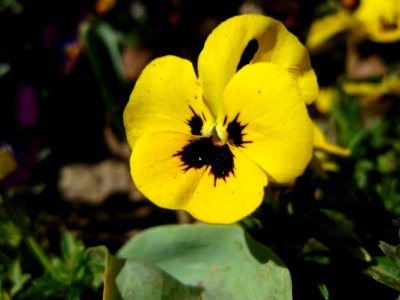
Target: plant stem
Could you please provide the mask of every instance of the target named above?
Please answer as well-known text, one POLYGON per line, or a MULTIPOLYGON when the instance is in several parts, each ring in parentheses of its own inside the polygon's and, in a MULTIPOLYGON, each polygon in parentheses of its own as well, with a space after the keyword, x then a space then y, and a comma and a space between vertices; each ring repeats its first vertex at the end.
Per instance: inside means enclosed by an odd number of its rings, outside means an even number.
POLYGON ((58 280, 56 281, 61 281, 61 279, 60 275, 57 271, 53 266, 41 247, 37 242, 32 236, 28 235, 25 239, 25 241, 28 247, 41 265, 42 265, 43 269, 49 273, 53 279, 58 280))

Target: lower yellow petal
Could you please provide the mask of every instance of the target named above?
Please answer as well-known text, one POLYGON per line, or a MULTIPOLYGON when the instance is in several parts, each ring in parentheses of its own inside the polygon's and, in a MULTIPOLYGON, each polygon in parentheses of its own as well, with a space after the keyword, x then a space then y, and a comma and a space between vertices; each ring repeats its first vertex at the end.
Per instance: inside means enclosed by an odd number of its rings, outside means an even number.
POLYGON ((182 209, 186 207, 191 199, 204 172, 205 174, 206 168, 184 170, 181 159, 175 154, 183 148, 188 142, 191 137, 182 134, 174 133, 154 133, 138 139, 132 153, 130 162, 132 178, 136 186, 141 193, 157 205, 164 208, 175 209, 182 209))
POLYGON ((233 223, 247 216, 256 210, 262 201, 264 193, 264 188, 268 183, 266 175, 260 167, 259 167, 239 149, 231 148, 234 155, 234 175, 229 175, 225 180, 219 179, 215 182, 214 176, 207 171, 201 180, 191 200, 184 209, 185 209, 196 218, 207 223, 219 223, 226 224, 233 223))
POLYGON ((239 150, 233 149, 234 161, 233 173, 223 179, 215 179, 208 165, 200 168, 185 168, 182 164, 181 157, 174 155, 186 146, 192 137, 181 134, 165 133, 154 133, 138 139, 131 157, 131 173, 134 181, 139 191, 150 200, 160 207, 171 209, 182 209, 187 211, 199 220, 210 223, 233 223, 252 213, 260 204, 263 198, 263 189, 267 182, 266 174, 253 161, 249 159, 239 150))

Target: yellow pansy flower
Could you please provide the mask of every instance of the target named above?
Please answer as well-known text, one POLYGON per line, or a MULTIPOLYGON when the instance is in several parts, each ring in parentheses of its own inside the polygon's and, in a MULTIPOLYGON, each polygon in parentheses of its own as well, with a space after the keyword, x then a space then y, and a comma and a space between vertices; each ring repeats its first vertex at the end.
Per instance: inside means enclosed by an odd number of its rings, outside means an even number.
POLYGON ((354 13, 355 18, 363 23, 363 30, 371 40, 378 42, 394 42, 400 39, 400 0, 362 0, 354 13))
POLYGON ((347 81, 343 82, 342 87, 347 94, 356 96, 360 99, 362 106, 368 108, 368 107, 373 108, 374 104, 381 105, 379 101, 383 96, 387 95, 391 95, 400 96, 400 77, 396 74, 389 74, 382 77, 380 81, 376 82, 360 81, 347 81))
POLYGON ((328 153, 337 155, 342 156, 348 156, 351 154, 350 150, 336 145, 328 141, 325 135, 318 125, 313 122, 314 134, 314 147, 315 151, 317 151, 321 150, 328 153))
POLYGON ((350 11, 345 7, 341 7, 336 12, 315 20, 311 25, 309 33, 307 37, 306 44, 307 48, 311 51, 318 51, 326 46, 326 42, 338 34, 347 31, 351 33, 351 37, 357 40, 366 38, 376 42, 386 43, 387 42, 394 42, 400 39, 400 0, 361 0, 358 6, 354 11, 350 11))
POLYGON ((307 48, 312 52, 316 52, 326 47, 328 41, 338 34, 348 30, 358 29, 361 25, 354 17, 350 12, 343 8, 344 9, 340 9, 336 12, 315 20, 311 24, 309 32, 307 36, 306 43, 307 48))
POLYGON ((346 157, 351 155, 351 151, 348 149, 329 142, 324 133, 316 122, 314 120, 313 124, 314 132, 314 155, 312 163, 322 177, 326 177, 326 171, 335 172, 339 172, 339 166, 334 162, 330 160, 330 154, 339 156, 346 157))
POLYGON ((164 208, 185 210, 197 219, 209 223, 233 223, 252 213, 262 202, 265 187, 269 181, 288 182, 301 175, 311 158, 313 149, 313 127, 306 108, 306 103, 311 103, 316 97, 318 90, 315 74, 311 67, 308 54, 304 46, 280 22, 265 16, 254 14, 247 14, 233 17, 221 23, 208 37, 198 59, 198 76, 190 61, 173 56, 157 58, 146 66, 136 83, 124 112, 124 121, 128 142, 132 150, 130 162, 132 177, 138 189, 155 204, 164 208))
POLYGON ((4 179, 6 177, 16 170, 17 166, 17 163, 11 151, 8 147, 0 147, 0 180, 4 179))
POLYGON ((314 104, 318 111, 323 114, 328 114, 331 110, 333 105, 337 100, 339 96, 339 93, 336 87, 332 86, 331 86, 320 88, 320 90, 318 96, 314 104))

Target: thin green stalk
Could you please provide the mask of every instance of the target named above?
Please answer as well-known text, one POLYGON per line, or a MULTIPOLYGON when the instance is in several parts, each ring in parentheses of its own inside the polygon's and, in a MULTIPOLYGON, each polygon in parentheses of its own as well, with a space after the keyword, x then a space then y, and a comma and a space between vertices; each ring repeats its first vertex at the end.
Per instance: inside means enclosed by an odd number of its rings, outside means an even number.
POLYGON ((53 266, 45 253, 41 247, 37 242, 32 236, 28 235, 29 236, 25 237, 25 241, 28 247, 32 253, 38 261, 42 266, 44 270, 48 272, 54 280, 61 281, 61 276, 53 266))

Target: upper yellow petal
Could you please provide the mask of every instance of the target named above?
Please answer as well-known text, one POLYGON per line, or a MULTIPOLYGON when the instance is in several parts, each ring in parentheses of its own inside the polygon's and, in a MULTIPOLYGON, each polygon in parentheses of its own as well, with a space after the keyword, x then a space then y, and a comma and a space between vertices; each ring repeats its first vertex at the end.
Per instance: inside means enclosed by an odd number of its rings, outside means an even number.
POLYGON ((151 133, 158 132, 178 132, 190 135, 191 131, 188 121, 193 117, 193 110, 200 116, 211 120, 212 118, 202 99, 202 93, 199 85, 192 65, 190 61, 173 56, 165 56, 154 60, 146 66, 136 83, 124 112, 124 123, 128 142, 132 149, 138 137, 151 133))
POLYGON ((217 125, 222 126, 226 115, 225 128, 239 113, 238 120, 244 128, 242 132, 245 143, 241 146, 242 151, 265 171, 272 180, 279 182, 287 182, 292 180, 303 172, 312 157, 313 137, 313 128, 305 104, 294 79, 286 70, 272 63, 256 63, 244 67, 232 78, 225 91, 223 99, 224 106, 217 118, 217 125))
POLYGON ((266 16, 255 14, 246 14, 233 17, 223 22, 210 34, 205 43, 204 47, 199 56, 198 65, 199 77, 205 98, 212 112, 215 114, 221 104, 223 91, 230 80, 237 71, 239 63, 244 51, 251 41, 256 39, 258 48, 252 60, 251 63, 263 61, 266 62, 272 62, 288 70, 295 79, 299 87, 300 92, 305 102, 310 103, 316 98, 318 91, 318 87, 315 74, 311 66, 309 56, 307 50, 294 35, 287 30, 282 23, 272 18, 266 16))

